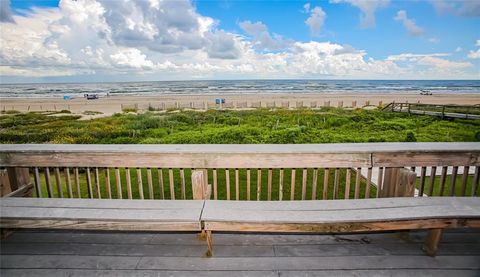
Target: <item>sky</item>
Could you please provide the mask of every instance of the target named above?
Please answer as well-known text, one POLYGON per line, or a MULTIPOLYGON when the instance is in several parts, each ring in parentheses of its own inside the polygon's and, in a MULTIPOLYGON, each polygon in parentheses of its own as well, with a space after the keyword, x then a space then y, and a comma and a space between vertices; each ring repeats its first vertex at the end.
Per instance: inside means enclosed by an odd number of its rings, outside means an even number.
POLYGON ((0 0, 0 83, 150 81, 204 79, 433 79, 480 79, 480 0, 417 0, 405 1, 383 0, 268 1, 192 0, 0 0))

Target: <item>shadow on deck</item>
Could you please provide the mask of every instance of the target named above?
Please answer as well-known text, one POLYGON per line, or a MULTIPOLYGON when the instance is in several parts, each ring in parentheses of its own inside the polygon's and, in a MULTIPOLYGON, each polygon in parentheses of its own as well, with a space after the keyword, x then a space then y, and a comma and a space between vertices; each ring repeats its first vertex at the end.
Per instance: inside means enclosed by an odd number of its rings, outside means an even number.
POLYGON ((195 233, 131 233, 60 231, 17 231, 1 243, 1 276, 200 276, 386 276, 480 276, 480 232, 476 230, 450 230, 445 232, 436 258, 427 257, 420 249, 426 232, 412 232, 407 240, 401 239, 398 233, 342 235, 289 235, 216 233, 214 237, 214 258, 205 258, 206 242, 197 240, 195 233))

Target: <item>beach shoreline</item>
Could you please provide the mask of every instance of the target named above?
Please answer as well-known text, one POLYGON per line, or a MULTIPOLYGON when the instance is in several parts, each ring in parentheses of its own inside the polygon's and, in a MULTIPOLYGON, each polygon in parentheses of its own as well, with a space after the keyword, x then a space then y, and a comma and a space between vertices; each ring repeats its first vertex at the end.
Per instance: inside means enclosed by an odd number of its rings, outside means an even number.
POLYGON ((158 108, 188 108, 201 109, 207 106, 210 108, 215 107, 215 99, 225 99, 225 107, 232 108, 240 108, 246 105, 251 106, 254 102, 254 106, 270 107, 274 106, 279 107, 288 103, 289 107, 294 108, 300 103, 309 108, 313 103, 317 107, 325 106, 338 107, 356 107, 385 105, 392 102, 402 102, 446 105, 450 104, 461 105, 480 105, 480 93, 436 93, 432 95, 424 95, 409 93, 341 93, 337 94, 325 93, 292 93, 232 94, 225 94, 187 94, 145 95, 138 96, 116 95, 105 96, 95 100, 88 100, 82 97, 77 97, 70 100, 49 97, 27 98, 14 97, 10 98, 0 98, 0 111, 14 110, 22 112, 33 111, 53 111, 68 110, 74 113, 81 114, 87 111, 101 112, 105 117, 120 112, 126 108, 148 109, 148 107, 158 108))

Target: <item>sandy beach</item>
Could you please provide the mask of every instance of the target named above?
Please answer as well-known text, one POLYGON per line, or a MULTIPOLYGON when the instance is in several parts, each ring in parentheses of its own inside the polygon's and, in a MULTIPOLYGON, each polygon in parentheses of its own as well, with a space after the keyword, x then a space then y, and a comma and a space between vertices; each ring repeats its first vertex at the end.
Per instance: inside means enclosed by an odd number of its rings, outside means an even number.
POLYGON ((101 112, 103 117, 122 111, 122 109, 136 107, 140 110, 146 109, 150 106, 156 108, 189 108, 202 109, 206 106, 214 108, 216 97, 225 99, 226 107, 233 108, 241 108, 247 106, 255 106, 270 107, 274 104, 278 107, 285 105, 289 102, 289 107, 294 108, 300 101, 305 107, 315 102, 317 107, 324 105, 350 107, 377 106, 381 104, 385 105, 392 102, 401 102, 435 104, 480 105, 480 94, 454 94, 450 93, 429 95, 388 93, 356 94, 320 94, 294 93, 290 94, 251 94, 235 95, 229 94, 221 95, 169 95, 147 96, 112 96, 104 97, 94 100, 88 100, 84 98, 75 98, 67 101, 60 98, 0 98, 0 111, 16 110, 21 112, 32 111, 53 111, 68 110, 74 113, 82 114, 86 111, 101 112))

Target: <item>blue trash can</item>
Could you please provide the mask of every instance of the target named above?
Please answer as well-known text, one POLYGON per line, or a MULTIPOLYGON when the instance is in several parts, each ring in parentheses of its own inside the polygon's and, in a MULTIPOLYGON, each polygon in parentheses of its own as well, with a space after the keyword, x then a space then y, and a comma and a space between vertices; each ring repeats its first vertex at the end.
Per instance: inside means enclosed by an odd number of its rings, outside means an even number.
POLYGON ((220 104, 221 99, 217 98, 216 97, 215 102, 217 105, 220 104))
POLYGON ((63 96, 63 100, 67 101, 70 100, 71 100, 71 96, 65 95, 63 96))
POLYGON ((225 99, 222 98, 221 100, 222 104, 225 104, 225 99))

